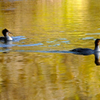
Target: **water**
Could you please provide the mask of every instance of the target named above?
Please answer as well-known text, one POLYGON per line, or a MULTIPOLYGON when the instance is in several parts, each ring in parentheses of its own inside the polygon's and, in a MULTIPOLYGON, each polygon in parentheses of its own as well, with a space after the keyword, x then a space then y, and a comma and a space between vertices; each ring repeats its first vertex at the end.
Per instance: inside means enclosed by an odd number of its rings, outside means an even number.
MULTIPOLYGON (((0 42, 0 100, 99 100, 100 96, 100 67, 96 63, 96 55, 92 54, 87 56, 74 54, 68 51, 75 48, 87 48, 94 49, 94 40, 100 37, 100 3, 95 0, 72 0, 74 1, 68 0, 46 0, 48 1, 42 0, 0 0, 0 31, 5 28, 14 33, 13 38, 15 40, 7 44, 0 42)), ((99 54, 97 57, 98 58, 99 54)))

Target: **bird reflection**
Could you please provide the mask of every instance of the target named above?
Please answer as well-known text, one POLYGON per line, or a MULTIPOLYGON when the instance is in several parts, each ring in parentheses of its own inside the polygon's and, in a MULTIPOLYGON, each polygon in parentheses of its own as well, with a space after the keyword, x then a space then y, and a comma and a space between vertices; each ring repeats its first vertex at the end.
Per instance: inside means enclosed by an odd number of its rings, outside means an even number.
POLYGON ((94 54, 95 56, 95 63, 96 65, 100 65, 100 52, 98 52, 94 54))
POLYGON ((70 50, 71 52, 71 53, 79 55, 89 55, 94 54, 95 58, 95 63, 96 65, 100 65, 100 46, 99 48, 100 44, 100 39, 96 39, 95 42, 95 46, 94 50, 87 48, 78 48, 70 50))
POLYGON ((2 47, 4 52, 2 53, 8 53, 9 50, 10 52, 10 48, 12 44, 12 41, 4 41, 3 46, 2 47))

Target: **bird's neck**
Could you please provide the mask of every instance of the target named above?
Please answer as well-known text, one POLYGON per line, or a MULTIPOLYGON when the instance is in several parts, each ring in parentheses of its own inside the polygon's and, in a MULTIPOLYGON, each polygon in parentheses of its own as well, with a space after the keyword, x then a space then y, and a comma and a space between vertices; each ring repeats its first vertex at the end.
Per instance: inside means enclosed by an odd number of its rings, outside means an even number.
POLYGON ((100 49, 99 45, 95 45, 95 51, 100 51, 100 49))
POLYGON ((8 35, 8 31, 6 34, 7 41, 8 40, 12 40, 12 38, 8 35))

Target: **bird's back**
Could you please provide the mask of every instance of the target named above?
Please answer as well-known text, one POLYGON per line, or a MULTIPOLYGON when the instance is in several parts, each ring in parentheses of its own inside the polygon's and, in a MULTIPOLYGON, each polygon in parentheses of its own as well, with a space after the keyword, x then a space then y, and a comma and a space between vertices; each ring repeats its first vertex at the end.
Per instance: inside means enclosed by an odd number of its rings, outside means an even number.
POLYGON ((0 40, 5 40, 5 37, 0 37, 0 40))
POLYGON ((89 55, 94 53, 94 50, 87 48, 77 48, 69 51, 73 52, 71 53, 84 55, 89 55))

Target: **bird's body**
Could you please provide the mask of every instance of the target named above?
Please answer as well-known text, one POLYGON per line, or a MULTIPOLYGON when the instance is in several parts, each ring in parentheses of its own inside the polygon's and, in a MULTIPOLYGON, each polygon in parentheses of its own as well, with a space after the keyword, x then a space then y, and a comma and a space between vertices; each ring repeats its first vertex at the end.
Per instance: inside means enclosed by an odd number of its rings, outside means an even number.
POLYGON ((94 50, 87 48, 76 48, 78 49, 69 50, 72 52, 76 54, 89 55, 94 53, 94 50))
POLYGON ((100 39, 96 39, 95 42, 95 46, 94 50, 87 48, 78 48, 71 50, 70 51, 75 54, 86 55, 94 54, 95 53, 100 51, 100 46, 99 48, 100 43, 100 39))

